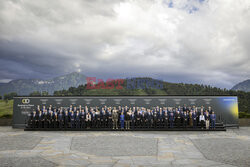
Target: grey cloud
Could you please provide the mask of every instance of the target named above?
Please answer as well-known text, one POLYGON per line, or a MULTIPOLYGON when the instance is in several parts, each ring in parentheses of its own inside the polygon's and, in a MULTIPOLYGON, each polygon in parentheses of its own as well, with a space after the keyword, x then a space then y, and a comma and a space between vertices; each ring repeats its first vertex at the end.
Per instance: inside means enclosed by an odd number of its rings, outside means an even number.
POLYGON ((167 81, 209 84, 216 86, 230 88, 236 83, 250 77, 250 51, 249 46, 250 40, 250 24, 249 20, 250 14, 250 1, 244 0, 237 2, 230 0, 203 1, 193 0, 174 1, 170 0, 158 1, 144 0, 134 1, 119 1, 115 0, 109 1, 83 1, 79 0, 73 1, 51 1, 47 0, 35 1, 13 1, 8 0, 0 2, 0 65, 0 80, 21 78, 52 77, 75 71, 80 71, 88 76, 95 76, 101 78, 122 78, 138 76, 148 76, 167 81), (190 12, 194 7, 198 9, 194 12, 190 12), (172 1, 172 8, 168 7, 172 1))

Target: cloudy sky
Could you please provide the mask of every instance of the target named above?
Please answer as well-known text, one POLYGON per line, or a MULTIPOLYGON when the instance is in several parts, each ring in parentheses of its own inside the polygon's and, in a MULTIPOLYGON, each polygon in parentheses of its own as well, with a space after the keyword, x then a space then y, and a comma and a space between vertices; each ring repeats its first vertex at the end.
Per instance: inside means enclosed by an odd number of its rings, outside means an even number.
POLYGON ((0 5, 0 82, 7 82, 14 79, 25 78, 48 78, 73 72, 78 71, 88 76, 100 78, 120 78, 140 76, 147 76, 171 82, 177 82, 207 84, 223 88, 230 88, 235 84, 246 79, 250 79, 250 0, 135 0, 76 0, 72 1, 66 0, 53 1, 49 0, 1 0, 0 5))

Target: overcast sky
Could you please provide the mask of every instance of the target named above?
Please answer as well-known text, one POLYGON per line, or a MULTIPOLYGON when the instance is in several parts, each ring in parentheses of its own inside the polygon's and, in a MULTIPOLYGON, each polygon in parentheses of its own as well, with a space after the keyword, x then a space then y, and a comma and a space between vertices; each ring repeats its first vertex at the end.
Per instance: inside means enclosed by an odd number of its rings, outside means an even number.
POLYGON ((0 82, 6 82, 14 79, 25 78, 51 78, 56 76, 78 71, 88 76, 100 78, 118 78, 142 76, 147 76, 171 82, 177 82, 207 84, 223 88, 230 88, 235 84, 246 79, 250 79, 250 0, 158 0, 129 0, 125 1, 113 0, 70 0, 1 0, 0 5, 0 82))

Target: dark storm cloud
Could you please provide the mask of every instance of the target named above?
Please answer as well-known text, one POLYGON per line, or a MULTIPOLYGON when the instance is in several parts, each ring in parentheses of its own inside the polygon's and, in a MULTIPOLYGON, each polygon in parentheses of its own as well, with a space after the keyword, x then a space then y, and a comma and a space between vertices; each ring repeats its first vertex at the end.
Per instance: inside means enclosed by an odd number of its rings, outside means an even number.
POLYGON ((172 82, 183 82, 209 84, 216 86, 229 88, 234 84, 249 77, 250 69, 249 48, 250 38, 249 25, 250 11, 250 2, 246 0, 235 1, 231 0, 219 0, 209 1, 189 0, 175 1, 171 0, 157 1, 146 0, 119 1, 115 0, 109 1, 99 0, 83 1, 79 0, 71 1, 64 0, 56 1, 43 0, 35 1, 14 1, 8 0, 0 2, 0 82, 20 78, 49 78, 79 70, 87 76, 95 76, 99 78, 121 78, 143 76, 147 76, 172 82))

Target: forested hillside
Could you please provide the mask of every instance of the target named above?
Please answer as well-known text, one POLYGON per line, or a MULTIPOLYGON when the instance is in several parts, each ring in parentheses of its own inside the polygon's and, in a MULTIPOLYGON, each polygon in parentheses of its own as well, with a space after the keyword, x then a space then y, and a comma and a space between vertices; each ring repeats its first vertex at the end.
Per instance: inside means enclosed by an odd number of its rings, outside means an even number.
POLYGON ((53 95, 60 96, 85 95, 225 95, 238 96, 239 106, 239 111, 242 112, 250 113, 250 92, 236 91, 232 90, 222 89, 205 85, 191 84, 175 83, 163 82, 163 88, 161 89, 127 89, 127 84, 126 79, 123 85, 123 89, 86 89, 87 85, 81 85, 76 88, 75 87, 71 87, 67 90, 55 91, 53 95))

